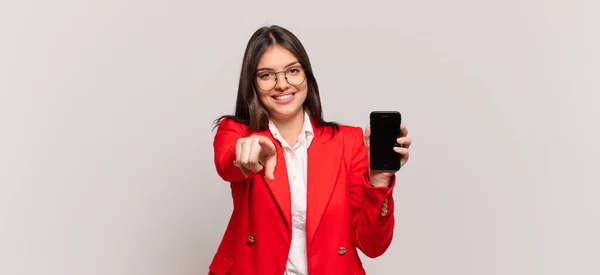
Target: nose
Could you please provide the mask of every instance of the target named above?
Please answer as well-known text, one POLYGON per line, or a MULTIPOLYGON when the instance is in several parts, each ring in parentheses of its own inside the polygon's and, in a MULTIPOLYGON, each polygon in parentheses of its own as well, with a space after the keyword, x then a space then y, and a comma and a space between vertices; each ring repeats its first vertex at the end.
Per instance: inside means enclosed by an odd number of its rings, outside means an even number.
POLYGON ((289 84, 287 81, 286 77, 285 72, 280 72, 276 74, 276 90, 280 91, 284 91, 288 89, 290 85, 289 84))

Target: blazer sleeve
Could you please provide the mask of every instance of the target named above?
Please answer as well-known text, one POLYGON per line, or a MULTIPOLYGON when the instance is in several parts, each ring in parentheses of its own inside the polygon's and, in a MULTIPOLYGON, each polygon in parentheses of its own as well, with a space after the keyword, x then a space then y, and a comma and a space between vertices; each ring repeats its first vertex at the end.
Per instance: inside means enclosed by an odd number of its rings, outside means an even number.
POLYGON ((368 257, 373 258, 380 256, 385 252, 391 243, 395 224, 394 215, 394 201, 392 193, 396 183, 396 177, 393 175, 389 186, 379 187, 374 187, 370 184, 368 176, 369 163, 366 146, 363 139, 363 133, 361 128, 357 127, 354 137, 353 148, 351 158, 351 168, 349 180, 352 215, 352 240, 357 247, 368 257))
MULTIPOLYGON (((248 171, 248 177, 245 176, 238 167, 233 164, 235 158, 236 144, 238 139, 250 136, 248 132, 243 125, 230 119, 223 119, 219 124, 213 143, 214 153, 214 161, 218 175, 225 181, 232 183, 246 180, 256 175, 253 171, 248 171)), ((264 169, 257 174, 263 173, 264 175, 264 169)))

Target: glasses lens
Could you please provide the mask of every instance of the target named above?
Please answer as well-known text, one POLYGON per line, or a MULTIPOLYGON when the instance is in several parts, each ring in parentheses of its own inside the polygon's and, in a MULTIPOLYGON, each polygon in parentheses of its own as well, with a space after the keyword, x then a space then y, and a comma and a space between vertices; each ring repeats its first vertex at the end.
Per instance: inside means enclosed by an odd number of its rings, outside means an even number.
POLYGON ((260 72, 257 76, 257 84, 260 89, 265 90, 271 90, 275 87, 276 83, 276 77, 274 73, 272 72, 260 72))
POLYGON ((277 84, 278 78, 282 78, 287 81, 289 85, 296 86, 302 84, 305 80, 305 74, 301 67, 293 67, 286 70, 284 75, 281 71, 280 73, 270 72, 260 72, 257 76, 257 84, 260 89, 268 91, 274 89, 277 84))
POLYGON ((293 67, 286 70, 286 77, 289 84, 295 86, 299 85, 303 83, 305 79, 305 75, 303 70, 299 67, 293 67))

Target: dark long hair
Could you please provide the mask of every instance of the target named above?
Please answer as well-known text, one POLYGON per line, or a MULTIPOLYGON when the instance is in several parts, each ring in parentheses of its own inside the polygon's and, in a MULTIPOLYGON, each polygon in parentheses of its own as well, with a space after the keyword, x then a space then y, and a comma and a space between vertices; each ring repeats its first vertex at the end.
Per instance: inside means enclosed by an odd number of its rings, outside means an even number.
POLYGON ((261 131, 267 129, 269 121, 268 113, 258 97, 255 89, 256 71, 259 60, 267 48, 273 45, 278 45, 284 47, 295 55, 298 59, 306 73, 307 87, 307 96, 303 105, 304 109, 312 119, 316 127, 332 127, 332 135, 338 130, 339 126, 336 122, 328 122, 323 119, 323 114, 317 82, 314 76, 309 58, 302 44, 296 36, 285 28, 276 25, 260 27, 251 37, 248 41, 244 55, 239 82, 235 111, 235 115, 225 115, 215 120, 215 127, 217 127, 221 120, 228 118, 248 126, 248 129, 252 131, 256 130, 261 131))

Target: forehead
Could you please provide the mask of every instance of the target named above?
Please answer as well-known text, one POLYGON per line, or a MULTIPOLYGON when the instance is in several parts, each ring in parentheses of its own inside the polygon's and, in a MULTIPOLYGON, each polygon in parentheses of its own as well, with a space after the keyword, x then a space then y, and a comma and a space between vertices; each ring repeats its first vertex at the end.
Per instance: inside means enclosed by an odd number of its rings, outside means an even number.
POLYGON ((259 60, 258 65, 257 63, 257 68, 262 68, 281 69, 293 62, 299 62, 298 58, 290 51, 284 47, 278 45, 274 45, 267 48, 259 60))

